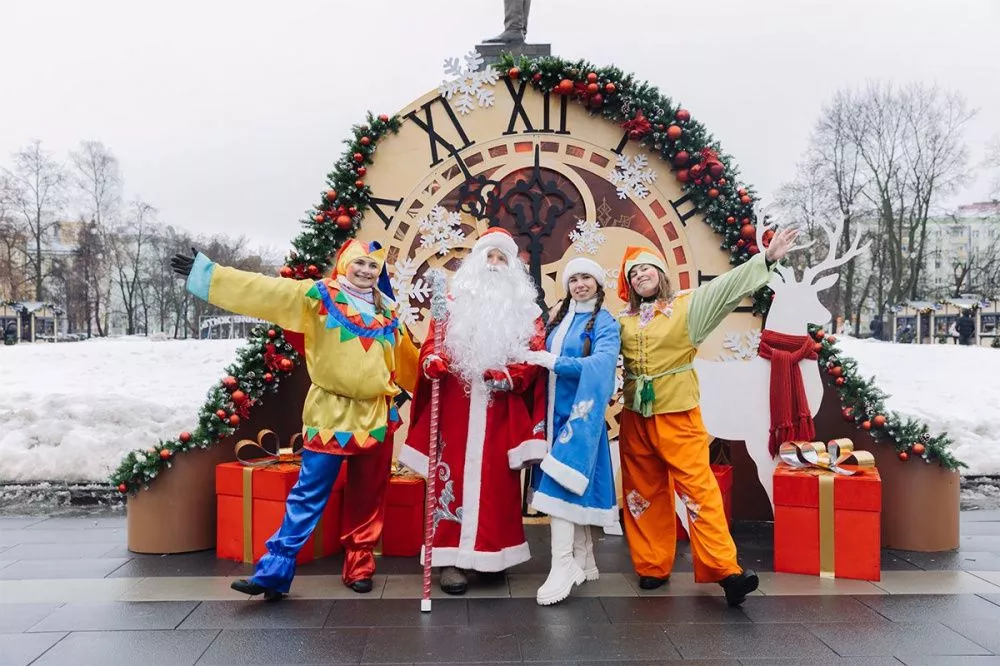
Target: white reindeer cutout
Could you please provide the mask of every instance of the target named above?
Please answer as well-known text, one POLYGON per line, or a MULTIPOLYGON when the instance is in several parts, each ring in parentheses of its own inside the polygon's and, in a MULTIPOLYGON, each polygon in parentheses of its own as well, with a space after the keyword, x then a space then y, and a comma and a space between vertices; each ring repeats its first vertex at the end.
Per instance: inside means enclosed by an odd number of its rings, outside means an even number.
MULTIPOLYGON (((769 452, 768 443, 771 423, 770 412, 770 361, 757 356, 747 361, 714 361, 696 358, 694 364, 701 388, 701 411, 706 428, 712 436, 732 440, 744 440, 757 469, 759 479, 773 507, 772 474, 777 463, 769 452)), ((822 261, 805 269, 801 280, 797 282, 794 268, 779 265, 768 285, 775 292, 764 328, 778 333, 807 336, 809 323, 823 324, 831 319, 831 314, 818 298, 819 292, 832 287, 839 277, 836 272, 818 278, 820 273, 840 267, 866 250, 870 242, 859 248, 860 234, 856 236, 847 252, 838 258, 836 254, 843 230, 842 222, 832 229, 821 224, 829 239, 829 251, 822 261)), ((811 416, 815 416, 820 407, 824 389, 817 360, 806 359, 799 363, 811 416)), ((676 504, 677 514, 687 529, 687 510, 678 496, 676 504)), ((756 233, 756 245, 764 251, 763 238, 767 225, 760 223, 756 233)), ((802 244, 793 249, 802 249, 810 244, 802 244)))

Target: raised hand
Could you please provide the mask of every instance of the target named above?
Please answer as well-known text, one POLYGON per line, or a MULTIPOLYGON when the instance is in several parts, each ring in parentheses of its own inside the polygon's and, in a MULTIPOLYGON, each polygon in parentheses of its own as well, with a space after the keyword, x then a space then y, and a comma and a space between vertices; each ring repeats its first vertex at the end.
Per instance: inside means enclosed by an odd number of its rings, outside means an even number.
POLYGON ((193 257, 182 254, 175 254, 173 258, 171 258, 170 263, 171 269, 177 274, 185 278, 189 276, 193 266, 196 257, 198 253, 197 249, 191 247, 193 257))
POLYGON ((773 263, 784 257, 792 248, 792 246, 800 231, 795 228, 782 228, 776 232, 770 242, 765 252, 765 257, 766 261, 773 263))

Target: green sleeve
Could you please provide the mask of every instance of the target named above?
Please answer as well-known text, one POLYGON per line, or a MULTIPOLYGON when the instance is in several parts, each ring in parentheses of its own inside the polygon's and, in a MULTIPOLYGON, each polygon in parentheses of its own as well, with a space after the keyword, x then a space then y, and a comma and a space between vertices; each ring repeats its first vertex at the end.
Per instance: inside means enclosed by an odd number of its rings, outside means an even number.
POLYGON ((728 315, 736 308, 742 299, 767 284, 770 278, 773 266, 769 268, 761 252, 744 264, 731 270, 696 289, 692 292, 688 313, 688 326, 690 341, 696 346, 702 343, 721 322, 728 315))

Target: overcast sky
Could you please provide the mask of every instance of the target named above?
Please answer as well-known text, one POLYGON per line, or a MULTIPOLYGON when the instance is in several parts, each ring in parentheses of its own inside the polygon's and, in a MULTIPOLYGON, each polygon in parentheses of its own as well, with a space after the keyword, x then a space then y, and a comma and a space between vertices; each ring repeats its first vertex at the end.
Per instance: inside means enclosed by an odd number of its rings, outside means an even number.
MULTIPOLYGON (((305 208, 313 205, 350 126, 368 111, 392 113, 439 84, 443 58, 460 55, 502 28, 502 0, 369 0, 363 3, 328 0, 170 0, 0 0, 0 165, 10 165, 9 154, 35 137, 62 160, 81 139, 101 139, 120 158, 128 196, 141 196, 158 208, 162 222, 196 231, 246 234, 256 243, 286 247, 305 208)), ((552 44, 553 54, 621 67, 653 82, 707 125, 739 163, 745 178, 767 196, 792 175, 822 105, 840 87, 863 84, 867 79, 936 82, 961 92, 980 113, 966 132, 973 161, 981 160, 985 143, 1000 132, 1000 0, 719 0, 624 2, 620 0, 534 0, 528 41, 552 44)), ((981 173, 952 204, 981 200, 987 193, 989 177, 981 173)))

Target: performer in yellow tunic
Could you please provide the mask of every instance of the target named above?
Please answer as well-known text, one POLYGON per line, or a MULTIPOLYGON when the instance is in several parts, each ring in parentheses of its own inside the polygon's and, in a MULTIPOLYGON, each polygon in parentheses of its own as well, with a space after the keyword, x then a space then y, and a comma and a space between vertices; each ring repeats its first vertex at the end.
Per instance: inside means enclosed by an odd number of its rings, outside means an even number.
POLYGON ((199 252, 193 259, 179 254, 171 262, 176 272, 187 276, 187 289, 195 295, 223 309, 267 320, 304 335, 306 366, 312 383, 304 403, 302 416, 304 448, 300 475, 286 502, 286 514, 279 531, 267 541, 267 553, 258 561, 253 578, 233 582, 232 588, 253 595, 264 593, 266 599, 276 599, 288 592, 295 570, 295 558, 319 521, 345 456, 353 456, 348 466, 341 539, 345 552, 342 581, 360 594, 371 590, 375 563, 373 552, 381 536, 393 446, 392 434, 401 422, 392 399, 404 388, 412 392, 415 380, 417 349, 398 320, 385 267, 385 251, 376 242, 366 243, 351 239, 339 250, 331 278, 313 282, 274 278, 217 265, 199 252))
POLYGON ((625 370, 624 401, 619 438, 625 503, 625 530, 641 589, 655 589, 666 583, 672 570, 676 546, 674 488, 682 496, 689 513, 689 530, 696 582, 720 582, 731 605, 738 605, 758 586, 758 575, 739 566, 735 545, 727 527, 720 491, 709 466, 709 437, 701 418, 699 385, 692 363, 699 346, 744 297, 768 283, 772 265, 788 252, 797 232, 787 229, 776 233, 765 253, 694 290, 673 294, 669 284, 665 259, 655 250, 641 247, 627 247, 617 285, 620 298, 630 304, 620 318, 622 349, 625 370))

